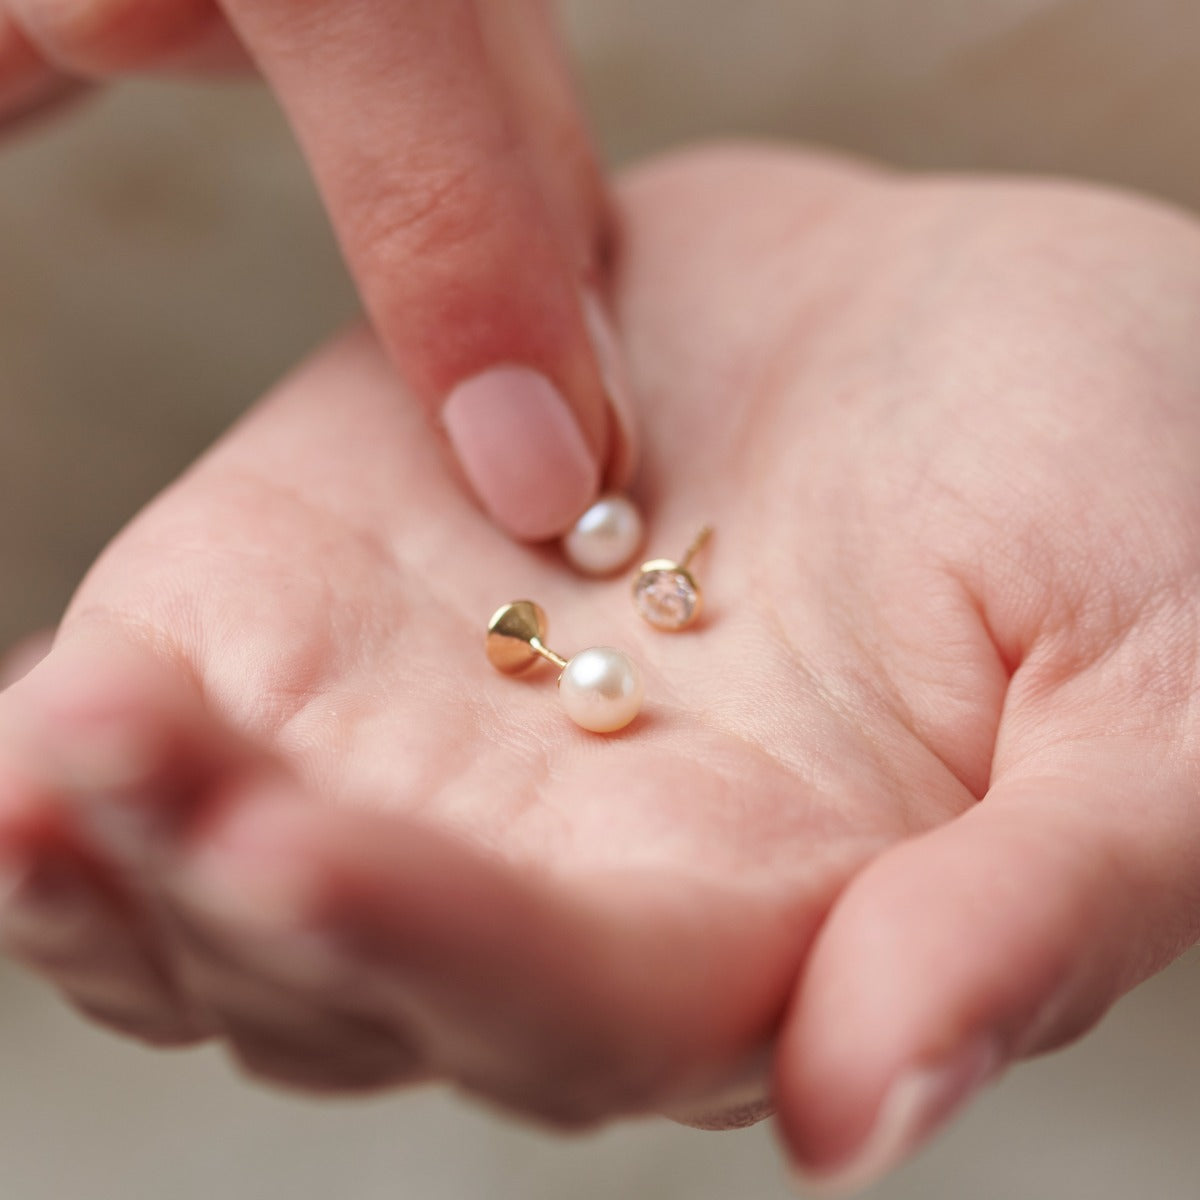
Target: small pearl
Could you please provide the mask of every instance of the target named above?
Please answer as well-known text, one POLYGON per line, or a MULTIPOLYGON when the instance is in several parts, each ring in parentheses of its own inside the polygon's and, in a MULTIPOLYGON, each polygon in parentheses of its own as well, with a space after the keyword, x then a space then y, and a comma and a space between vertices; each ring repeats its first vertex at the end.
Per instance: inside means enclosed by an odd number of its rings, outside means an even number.
POLYGON ((586 510, 563 540, 564 553, 573 566, 582 573, 595 576, 611 574, 628 564, 642 543, 644 531, 642 517, 637 507, 625 496, 614 494, 601 497, 586 510))
POLYGON ((594 647, 582 651, 569 660, 559 679, 560 698, 567 714, 581 727, 594 732, 611 732, 627 726, 639 713, 643 694, 643 684, 639 671, 631 660, 621 651, 607 647, 594 647))

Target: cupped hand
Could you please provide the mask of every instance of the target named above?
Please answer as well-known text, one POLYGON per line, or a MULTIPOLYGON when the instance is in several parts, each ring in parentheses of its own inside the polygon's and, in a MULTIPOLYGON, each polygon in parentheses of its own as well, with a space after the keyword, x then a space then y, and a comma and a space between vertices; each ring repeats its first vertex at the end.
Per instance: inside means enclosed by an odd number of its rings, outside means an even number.
POLYGON ((0 124, 79 88, 81 82, 148 72, 222 72, 253 63, 270 83, 296 131, 377 334, 447 450, 463 481, 499 526, 518 539, 541 540, 566 531, 603 486, 623 487, 629 477, 636 450, 633 416, 606 305, 609 202, 554 25, 550 0, 377 0, 349 5, 327 0, 0 0, 0 124))
POLYGON ((779 151, 728 148, 647 166, 626 181, 618 311, 647 413, 643 488, 655 554, 677 555, 704 520, 717 530, 696 569, 708 592, 703 623, 674 637, 640 625, 625 581, 583 585, 549 557, 507 541, 455 489, 424 426, 366 335, 349 336, 297 372, 117 539, 82 586, 46 659, 0 698, 0 857, 9 883, 3 925, 8 944, 100 1020, 161 1041, 217 1036, 260 1076, 329 1089, 440 1077, 516 1110, 571 1123, 654 1109, 712 1125, 753 1119, 774 1103, 789 1151, 803 1167, 853 1183, 887 1168, 1005 1064, 1070 1039, 1197 936, 1196 671, 1200 565, 1200 237, 1190 221, 1147 203, 1062 184, 898 178, 837 161, 779 151), (618 736, 584 734, 559 711, 552 670, 517 680, 491 672, 481 646, 491 609, 525 595, 545 606, 559 652, 613 643, 642 663, 648 698, 641 718, 618 736))

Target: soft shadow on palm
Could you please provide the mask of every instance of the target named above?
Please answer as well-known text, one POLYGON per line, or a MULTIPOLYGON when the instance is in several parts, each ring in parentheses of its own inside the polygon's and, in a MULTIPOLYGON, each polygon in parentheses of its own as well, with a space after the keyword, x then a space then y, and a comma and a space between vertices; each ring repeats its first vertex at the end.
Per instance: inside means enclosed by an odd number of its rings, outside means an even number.
MULTIPOLYGON (((291 378, 111 546, 78 595, 63 630, 115 623, 188 664, 213 712, 285 758, 318 801, 442 831, 504 876, 537 881, 536 902, 590 913, 576 933, 589 953, 617 930, 586 969, 561 952, 560 932, 503 927, 503 902, 495 899, 486 982, 451 963, 433 991, 461 1040, 474 1021, 494 1044, 528 1024, 565 1063, 560 1079, 534 1054, 543 1078, 514 1081, 486 1055, 431 1054, 425 1067, 520 1107, 571 1118, 656 1106, 696 1112, 761 1092, 768 1049, 813 937, 844 884, 882 849, 970 810, 988 788, 1011 672, 1077 596, 1063 546, 1092 561, 1088 526, 1110 541, 1114 522, 1095 508, 1098 479, 1119 466, 1142 418, 1121 408, 1144 359, 1121 345, 1099 360, 1110 329, 1125 327, 1124 301, 1086 307, 1087 278, 1055 244, 1064 228, 1079 229, 1080 261, 1102 245, 1123 204, 1016 187, 898 183, 834 161, 752 150, 692 156, 645 170, 626 187, 626 247, 616 296, 647 437, 638 493, 649 518, 648 556, 677 556, 704 521, 716 534, 696 566, 708 600, 702 624, 676 637, 648 631, 631 607, 628 576, 597 584, 574 578, 553 552, 514 546, 465 501, 436 443, 365 335, 349 336, 291 378), (533 598, 550 614, 550 644, 565 655, 595 643, 624 647, 645 670, 644 714, 623 733, 603 738, 578 731, 559 710, 550 668, 516 681, 491 672, 481 649, 485 621, 496 605, 533 598), (1085 530, 1056 541, 1064 515, 1085 530)), ((1084 619, 1043 655, 1050 675, 1089 652, 1084 619)), ((451 858, 430 899, 473 919, 451 858)), ((1111 613, 1139 607, 1115 585, 1100 587, 1111 613)), ((1180 371, 1195 369, 1170 330, 1160 336, 1180 371)), ((1170 217, 1147 220, 1146 242, 1176 235, 1170 217)))

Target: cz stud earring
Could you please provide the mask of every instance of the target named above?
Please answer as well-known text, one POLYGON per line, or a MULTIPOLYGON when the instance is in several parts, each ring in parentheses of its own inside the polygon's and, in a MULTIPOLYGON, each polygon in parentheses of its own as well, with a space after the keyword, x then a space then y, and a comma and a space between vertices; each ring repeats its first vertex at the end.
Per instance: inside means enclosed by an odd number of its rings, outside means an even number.
POLYGON ((485 646, 487 657, 495 668, 505 674, 522 674, 543 658, 560 669, 558 681, 561 703, 567 714, 576 724, 592 732, 607 733, 624 728, 638 715, 643 695, 643 685, 640 673, 630 658, 621 651, 608 647, 595 647, 583 650, 568 660, 546 647, 547 620, 544 611, 532 601, 518 600, 500 607, 489 620, 485 646))
POLYGON ((685 629, 697 619, 702 609, 703 597, 700 587, 687 567, 713 533, 711 526, 704 525, 679 562, 663 559, 650 560, 642 564, 633 586, 634 603, 639 615, 653 627, 662 631, 675 632, 685 629))
POLYGON ((596 576, 608 575, 626 566, 643 542, 644 526, 639 508, 624 495, 610 494, 601 497, 586 510, 562 541, 563 551, 569 562, 581 573, 596 576))

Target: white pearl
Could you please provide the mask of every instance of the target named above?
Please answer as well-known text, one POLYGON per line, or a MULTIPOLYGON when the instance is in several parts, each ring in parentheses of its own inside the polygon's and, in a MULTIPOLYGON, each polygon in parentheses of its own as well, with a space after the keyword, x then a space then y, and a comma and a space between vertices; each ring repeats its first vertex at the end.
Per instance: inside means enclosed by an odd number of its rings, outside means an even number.
POLYGON ((567 714, 581 727, 594 732, 612 732, 629 724, 639 713, 643 694, 643 683, 637 667, 623 652, 609 647, 594 647, 582 651, 569 660, 559 679, 560 698, 567 714))
POLYGON ((611 574, 628 564, 642 543, 644 531, 642 517, 637 507, 626 496, 611 494, 600 498, 586 510, 563 540, 563 549, 568 559, 576 569, 583 573, 596 576, 611 574))

